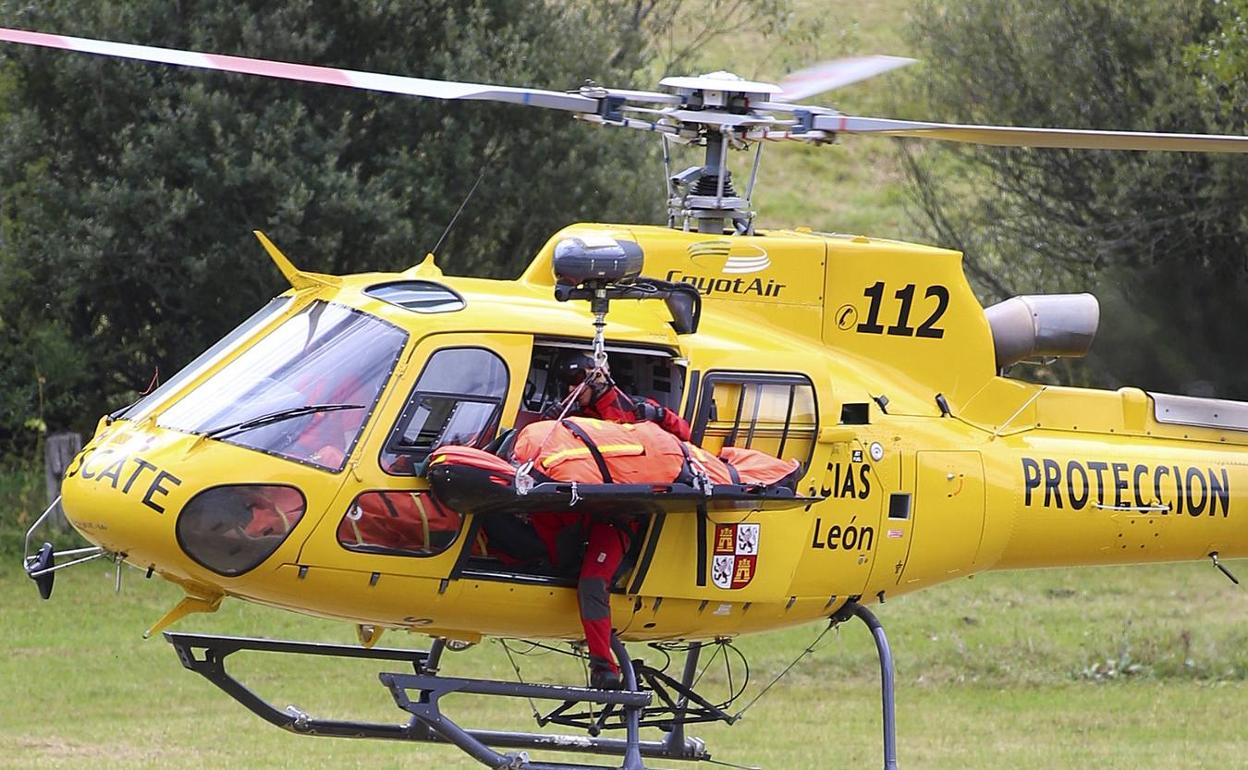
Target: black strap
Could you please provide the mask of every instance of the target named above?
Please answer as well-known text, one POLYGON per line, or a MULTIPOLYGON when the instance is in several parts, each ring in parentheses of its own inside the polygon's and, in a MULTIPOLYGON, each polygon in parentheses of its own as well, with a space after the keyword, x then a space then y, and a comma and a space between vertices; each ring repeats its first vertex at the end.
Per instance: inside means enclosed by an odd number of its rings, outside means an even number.
POLYGON ((381 493, 380 496, 389 514, 393 518, 399 518, 400 515, 396 508, 386 493, 381 493))
POLYGON ((741 481, 739 473, 735 467, 730 463, 723 461, 728 471, 733 484, 740 485, 741 481))
POLYGON ((614 483, 608 467, 603 456, 596 445, 587 433, 579 426, 569 420, 561 420, 561 424, 586 445, 600 472, 603 483, 614 483))
POLYGON ((698 505, 697 514, 696 555, 695 580, 697 587, 706 587, 707 551, 707 539, 708 521, 707 508, 704 502, 698 505))
POLYGON ((710 484, 709 476, 702 470, 703 466, 693 456, 685 442, 681 441, 679 445, 684 459, 681 476, 678 481, 688 484, 705 492, 710 484))

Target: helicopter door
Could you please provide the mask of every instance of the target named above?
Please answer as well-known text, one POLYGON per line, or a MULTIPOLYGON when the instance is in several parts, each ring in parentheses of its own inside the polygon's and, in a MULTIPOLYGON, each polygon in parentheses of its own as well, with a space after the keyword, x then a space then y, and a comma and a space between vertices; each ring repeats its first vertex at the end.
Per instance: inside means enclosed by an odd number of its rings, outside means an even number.
POLYGON ((494 438, 505 415, 515 413, 524 381, 510 375, 525 370, 531 350, 531 336, 503 334, 481 335, 437 334, 422 340, 399 369, 370 430, 362 442, 339 496, 305 543, 300 556, 300 564, 360 571, 376 575, 404 575, 444 579, 450 575, 472 521, 441 504, 427 492, 427 482, 419 476, 425 458, 437 445, 453 443, 482 447, 494 438))
POLYGON ((983 531, 985 500, 982 458, 977 451, 922 451, 915 454, 916 482, 910 545, 899 583, 908 590, 973 573, 983 531))
MULTIPOLYGON (((632 594, 717 600, 721 602, 753 602, 787 595, 804 543, 809 540, 811 514, 802 507, 783 510, 709 511, 700 523, 698 512, 668 513, 656 518, 655 526, 629 590, 632 594)), ((798 459, 808 468, 818 433, 818 411, 814 386, 804 374, 792 373, 711 371, 703 375, 698 386, 699 399, 693 427, 693 442, 715 455, 724 447, 752 448, 785 459, 798 459)))

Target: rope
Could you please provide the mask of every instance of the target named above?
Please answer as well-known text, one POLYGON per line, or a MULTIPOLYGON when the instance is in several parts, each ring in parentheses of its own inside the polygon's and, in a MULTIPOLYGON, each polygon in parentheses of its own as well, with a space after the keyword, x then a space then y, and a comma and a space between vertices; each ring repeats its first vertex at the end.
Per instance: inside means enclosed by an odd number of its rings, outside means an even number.
POLYGON ((711 764, 734 768, 738 770, 762 770, 762 768, 758 766, 738 764, 722 760, 708 758, 701 761, 711 764))
POLYGON ((728 640, 716 641, 717 648, 707 659, 700 672, 690 685, 690 689, 695 689, 710 668, 720 656, 722 656, 728 687, 728 694, 726 700, 716 705, 722 710, 726 710, 743 694, 750 680, 750 668, 748 660, 742 652, 728 640), (736 654, 741 661, 744 671, 744 677, 739 688, 734 687, 731 661, 727 654, 728 649, 736 654))
POLYGON ((588 387, 591 380, 600 374, 610 383, 610 378, 602 327, 598 322, 605 322, 600 313, 596 324, 593 355, 595 366, 594 372, 589 372, 581 382, 559 402, 560 409, 558 414, 551 422, 551 426, 538 444, 532 457, 524 460, 517 467, 514 480, 515 488, 522 494, 526 494, 533 487, 529 473, 554 431, 569 414, 583 392, 588 387), (522 481, 522 477, 528 479, 528 482, 522 481))
MULTIPOLYGON (((499 642, 503 648, 515 672, 517 679, 520 684, 526 684, 522 676, 520 669, 513 656, 510 648, 505 640, 499 638, 499 642)), ((536 722, 541 723, 541 714, 531 697, 525 696, 529 704, 534 718, 536 722)))
POLYGON ((707 660, 702 669, 690 685, 690 689, 695 689, 713 662, 722 652, 726 643, 722 641, 717 642, 717 648, 707 660))
POLYGON ((560 402, 560 410, 557 416, 553 419, 549 429, 537 446, 535 455, 525 462, 530 465, 536 461, 553 432, 559 425, 561 421, 567 417, 572 407, 588 384, 588 376, 560 402))
POLYGON ((738 712, 733 717, 734 723, 742 718, 746 711, 761 699, 768 691, 794 668, 801 660, 815 652, 819 643, 828 632, 833 628, 835 624, 829 623, 814 641, 804 650, 774 679, 767 685, 748 703, 738 712))

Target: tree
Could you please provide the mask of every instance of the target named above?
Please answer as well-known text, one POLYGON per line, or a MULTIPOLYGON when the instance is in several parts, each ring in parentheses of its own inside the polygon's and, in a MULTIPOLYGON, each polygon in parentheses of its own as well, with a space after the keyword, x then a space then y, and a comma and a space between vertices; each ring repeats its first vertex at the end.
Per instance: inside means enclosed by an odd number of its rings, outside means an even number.
MULTIPOLYGON (((627 132, 585 127, 562 114, 483 103, 444 103, 6 45, 0 51, 0 410, 0 440, 18 438, 35 415, 54 427, 81 426, 145 387, 156 366, 166 376, 285 286, 250 233, 262 228, 303 268, 334 273, 405 269, 431 248, 480 173, 483 182, 438 257, 449 273, 514 275, 553 230, 575 220, 656 220, 660 185, 655 141, 627 132)), ((403 3, 292 0, 288 2, 197 0, 97 3, 86 0, 0 1, 0 17, 10 26, 112 40, 445 79, 574 89, 586 78, 628 88, 652 55, 639 30, 622 23, 624 15, 591 3, 532 0, 421 0, 403 3)))
MULTIPOLYGON (((642 41, 660 71, 687 74, 705 48, 731 35, 747 32, 761 33, 764 37, 780 36, 786 48, 823 31, 820 23, 813 24, 814 29, 803 30, 792 25, 793 10, 789 0, 697 0, 691 3, 684 0, 618 0, 612 3, 601 3, 597 6, 609 26, 639 30, 642 41)), ((609 61, 619 61, 628 54, 627 41, 621 41, 610 56, 609 61)))
MULTIPOLYGON (((1248 314, 1248 218, 1248 159, 1229 155, 1031 150, 963 147, 945 151, 909 151, 912 187, 933 237, 965 251, 971 277, 988 301, 1014 293, 1095 289, 1102 300, 1102 335, 1079 378, 1106 385, 1134 384, 1153 389, 1248 398, 1248 368, 1238 320, 1248 314)), ((1228 60, 1227 30, 1243 39, 1242 24, 1226 4, 1127 0, 969 0, 953 3, 924 3, 912 31, 926 63, 925 95, 939 117, 956 122, 1197 133, 1246 133, 1243 56, 1228 60), (1229 82, 1240 90, 1234 106, 1227 104, 1229 82)))

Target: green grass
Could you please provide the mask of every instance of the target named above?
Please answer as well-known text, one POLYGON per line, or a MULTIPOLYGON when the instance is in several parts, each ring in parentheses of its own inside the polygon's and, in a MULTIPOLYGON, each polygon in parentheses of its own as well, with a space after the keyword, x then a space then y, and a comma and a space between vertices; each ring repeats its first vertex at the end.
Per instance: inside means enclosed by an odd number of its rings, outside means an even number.
MULTIPOLYGON (((1248 596, 1203 563, 1142 568, 1108 568, 985 575, 896 600, 876 609, 890 634, 898 665, 900 759, 904 768, 1085 768, 1089 767, 1186 768, 1242 766, 1248 742, 1237 717, 1248 701, 1248 596)), ((11 559, 0 570, 0 688, 0 767, 74 768, 104 762, 123 767, 274 768, 297 767, 478 767, 449 748, 294 736, 267 725, 180 665, 163 639, 142 640, 139 634, 179 598, 176 589, 126 569, 123 592, 114 596, 112 569, 94 563, 61 574, 52 602, 42 602, 11 559)), ((829 634, 820 648, 733 727, 718 725, 694 729, 718 759, 777 768, 869 767, 880 765, 877 667, 867 630, 855 622, 829 634)), ((292 703, 315 715, 398 721, 398 714, 367 664, 286 660, 258 653, 236 665, 243 678, 280 706, 292 703)), ((176 629, 351 643, 352 627, 228 601, 218 614, 185 619, 176 629)), ((740 639, 753 667, 753 693, 814 639, 820 625, 740 639)), ((525 701, 448 700, 448 713, 471 725, 533 729, 525 701)), ((496 643, 448 656, 445 672, 510 679, 514 674, 496 643)), ((560 656, 521 658, 525 679, 576 682, 583 674, 560 656)), ((395 635, 382 640, 390 646, 422 646, 426 639, 395 635)), ((705 679, 713 690, 725 682, 714 668, 705 679)), ((1248 576, 1248 562, 1231 567, 1248 576)))

